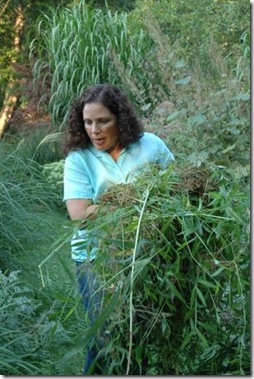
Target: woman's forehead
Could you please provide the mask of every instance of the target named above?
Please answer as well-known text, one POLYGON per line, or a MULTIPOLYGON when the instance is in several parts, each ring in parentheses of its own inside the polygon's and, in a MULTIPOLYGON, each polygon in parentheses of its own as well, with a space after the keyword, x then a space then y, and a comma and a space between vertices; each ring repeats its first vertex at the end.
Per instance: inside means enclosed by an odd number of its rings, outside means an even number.
POLYGON ((83 110, 83 116, 86 117, 91 117, 95 118, 103 116, 110 116, 113 114, 105 105, 100 102, 92 102, 85 104, 83 110))

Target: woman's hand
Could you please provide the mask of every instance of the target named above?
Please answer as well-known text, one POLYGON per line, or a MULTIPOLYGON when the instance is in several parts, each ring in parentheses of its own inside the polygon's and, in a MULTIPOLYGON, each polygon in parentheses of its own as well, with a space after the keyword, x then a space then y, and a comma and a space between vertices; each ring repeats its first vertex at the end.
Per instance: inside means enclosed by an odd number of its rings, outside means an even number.
POLYGON ((90 219, 95 219, 97 214, 98 209, 98 205, 92 203, 92 200, 88 199, 71 199, 66 201, 66 203, 67 209, 71 219, 74 220, 85 220, 89 218, 90 219))

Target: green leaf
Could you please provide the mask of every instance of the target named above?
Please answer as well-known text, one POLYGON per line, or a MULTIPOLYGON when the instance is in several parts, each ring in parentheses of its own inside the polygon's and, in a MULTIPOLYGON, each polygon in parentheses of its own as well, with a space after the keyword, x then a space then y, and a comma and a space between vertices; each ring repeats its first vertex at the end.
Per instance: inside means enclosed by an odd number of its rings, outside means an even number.
POLYGON ((240 215, 236 213, 231 207, 227 207, 226 210, 228 216, 233 218, 236 222, 242 225, 244 224, 244 220, 239 216, 240 215))
POLYGON ((197 282, 201 284, 205 287, 207 288, 211 288, 216 289, 216 285, 201 278, 199 278, 197 282))
POLYGON ((189 121, 191 125, 198 124, 198 125, 203 123, 207 120, 206 116, 201 113, 198 114, 189 118, 189 121))
POLYGON ((137 276, 144 268, 146 266, 150 263, 151 259, 152 258, 145 258, 147 259, 138 260, 134 262, 134 278, 138 277, 137 276))
POLYGON ((244 101, 248 101, 250 98, 250 94, 246 93, 240 93, 235 99, 244 101))
POLYGON ((182 59, 178 60, 175 64, 175 67, 178 68, 182 68, 186 66, 186 61, 185 63, 184 59, 182 59))
POLYGON ((168 325, 167 324, 165 317, 162 317, 162 321, 161 325, 162 329, 162 333, 164 334, 166 330, 168 325))
POLYGON ((221 267, 218 269, 212 274, 210 275, 213 277, 217 276, 227 268, 225 267, 221 267))
POLYGON ((196 289, 197 295, 201 301, 204 306, 206 307, 207 305, 204 297, 200 289, 197 287, 196 289))
POLYGON ((197 320, 197 324, 199 324, 202 328, 211 333, 214 333, 215 334, 217 330, 217 328, 215 324, 214 323, 210 324, 209 324, 206 322, 204 322, 197 320))
POLYGON ((202 334, 198 328, 196 328, 196 330, 197 334, 202 342, 206 348, 209 347, 208 341, 207 341, 206 337, 202 334))
POLYGON ((186 335, 180 347, 180 351, 184 351, 185 348, 190 342, 195 333, 193 330, 191 332, 187 334, 187 337, 186 335))
POLYGON ((146 111, 150 108, 152 104, 150 103, 143 105, 141 108, 142 111, 146 111))
POLYGON ((175 84, 186 85, 190 82, 191 78, 191 76, 187 76, 187 77, 174 81, 175 84))
POLYGON ((184 303, 185 303, 185 300, 181 294, 173 284, 174 283, 170 282, 167 284, 169 285, 169 289, 171 292, 173 294, 184 303))
POLYGON ((80 336, 77 337, 77 342, 81 345, 85 345, 90 342, 92 338, 97 334, 98 329, 102 327, 109 316, 116 308, 117 304, 119 301, 119 291, 118 291, 114 293, 112 298, 106 308, 104 308, 102 313, 99 318, 95 320, 94 324, 88 329, 86 334, 85 334, 84 338, 80 338, 80 336))
POLYGON ((236 144, 232 144, 234 145, 229 145, 226 149, 222 150, 222 152, 220 153, 224 154, 232 150, 236 147, 236 144))

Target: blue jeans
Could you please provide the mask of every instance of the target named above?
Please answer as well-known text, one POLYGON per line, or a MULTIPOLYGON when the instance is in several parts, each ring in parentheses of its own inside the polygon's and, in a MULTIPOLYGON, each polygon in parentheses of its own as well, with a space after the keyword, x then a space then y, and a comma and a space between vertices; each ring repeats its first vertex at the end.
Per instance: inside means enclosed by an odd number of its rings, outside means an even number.
MULTIPOLYGON (((103 290, 99 290, 96 294, 95 292, 100 286, 100 284, 93 269, 93 263, 88 262, 76 262, 77 272, 77 277, 80 291, 84 307, 87 313, 88 322, 88 326, 92 326, 95 320, 100 316, 102 308, 103 294, 103 290)), ((94 363, 99 351, 99 347, 101 342, 99 338, 93 337, 89 342, 87 348, 87 352, 85 360, 84 371, 83 370, 84 375, 90 374, 94 363)))

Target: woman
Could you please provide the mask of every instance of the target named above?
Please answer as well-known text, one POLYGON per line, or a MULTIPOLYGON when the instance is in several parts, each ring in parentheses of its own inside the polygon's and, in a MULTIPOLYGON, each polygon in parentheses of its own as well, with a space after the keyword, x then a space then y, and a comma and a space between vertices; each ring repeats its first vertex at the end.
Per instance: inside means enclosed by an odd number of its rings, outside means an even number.
MULTIPOLYGON (((98 211, 98 205, 99 199, 111 185, 123 183, 132 183, 139 174, 149 165, 157 164, 161 169, 165 169, 174 159, 173 155, 161 139, 153 134, 144 132, 143 126, 126 95, 116 86, 109 84, 98 84, 85 90, 81 97, 74 102, 71 107, 64 150, 66 155, 64 174, 64 198, 71 220, 84 220, 88 218, 95 218, 98 211)), ((86 229, 83 227, 75 231, 72 241, 72 257, 76 263, 80 289, 91 326, 99 315, 102 301, 102 293, 93 294, 96 288, 96 279, 92 263, 96 256, 96 241, 90 238, 86 229)), ((89 369, 96 354, 93 348, 89 346, 84 370, 84 374, 91 373, 89 369)))

